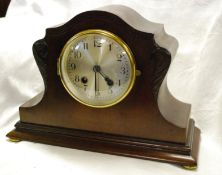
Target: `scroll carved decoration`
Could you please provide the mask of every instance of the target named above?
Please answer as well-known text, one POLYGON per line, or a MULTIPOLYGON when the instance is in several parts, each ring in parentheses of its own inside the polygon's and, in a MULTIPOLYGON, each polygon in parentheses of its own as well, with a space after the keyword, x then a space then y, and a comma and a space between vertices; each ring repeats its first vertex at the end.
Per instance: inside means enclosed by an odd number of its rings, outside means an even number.
POLYGON ((33 54, 38 67, 43 78, 45 89, 46 91, 47 87, 47 68, 46 59, 48 55, 48 47, 46 42, 42 39, 37 41, 33 44, 33 54))
POLYGON ((156 49, 152 52, 151 57, 151 62, 153 69, 151 82, 152 84, 153 93, 154 97, 156 100, 157 102, 158 94, 159 90, 164 78, 165 77, 170 65, 171 61, 171 54, 164 48, 160 47, 156 44, 155 43, 156 49))

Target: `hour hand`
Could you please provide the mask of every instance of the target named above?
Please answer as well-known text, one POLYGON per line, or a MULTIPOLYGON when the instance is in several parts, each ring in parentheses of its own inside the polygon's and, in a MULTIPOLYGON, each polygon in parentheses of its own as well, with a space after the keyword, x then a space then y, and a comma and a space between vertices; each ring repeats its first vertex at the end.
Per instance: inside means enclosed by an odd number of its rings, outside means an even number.
MULTIPOLYGON (((108 86, 113 86, 114 82, 113 84, 113 80, 112 80, 108 77, 104 77, 105 81, 106 81, 108 86)), ((101 73, 101 72, 99 73, 103 76, 101 73)))
POLYGON ((113 84, 114 84, 112 79, 111 79, 107 76, 101 71, 101 67, 99 65, 95 65, 93 68, 93 71, 96 72, 100 73, 102 77, 103 77, 106 82, 108 86, 113 86, 113 84))

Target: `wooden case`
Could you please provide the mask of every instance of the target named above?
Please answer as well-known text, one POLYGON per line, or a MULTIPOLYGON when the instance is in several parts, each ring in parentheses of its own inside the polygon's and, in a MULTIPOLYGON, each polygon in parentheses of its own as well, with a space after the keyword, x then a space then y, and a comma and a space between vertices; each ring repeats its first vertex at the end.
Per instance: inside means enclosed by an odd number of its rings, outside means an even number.
POLYGON ((44 38, 34 43, 33 48, 33 52, 44 81, 45 86, 45 90, 43 98, 37 105, 30 107, 20 107, 20 121, 15 125, 15 129, 7 135, 9 138, 43 143, 67 147, 133 157, 174 163, 185 166, 196 166, 197 162, 198 148, 200 131, 194 125, 194 121, 190 118, 188 128, 181 128, 165 120, 158 109, 157 100, 158 92, 161 84, 168 70, 171 60, 171 56, 169 52, 156 44, 152 33, 147 33, 139 31, 129 25, 119 17, 111 13, 103 11, 88 11, 78 15, 65 24, 59 27, 47 29, 46 34, 44 38), (115 34, 124 40, 131 49, 135 57, 136 65, 136 69, 141 70, 141 75, 136 78, 135 85, 129 95, 120 103, 112 107, 100 109, 88 107, 81 104, 72 98, 64 88, 57 72, 57 62, 61 51, 66 42, 75 34, 86 29, 101 29, 109 31, 115 34))

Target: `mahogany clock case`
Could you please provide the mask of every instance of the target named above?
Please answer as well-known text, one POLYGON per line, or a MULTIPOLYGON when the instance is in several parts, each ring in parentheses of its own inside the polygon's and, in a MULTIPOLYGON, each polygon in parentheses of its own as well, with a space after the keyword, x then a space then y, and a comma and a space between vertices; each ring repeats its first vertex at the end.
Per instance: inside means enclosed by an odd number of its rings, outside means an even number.
POLYGON ((94 151, 106 153, 174 163, 186 166, 195 166, 197 162, 198 148, 200 131, 194 125, 194 121, 190 119, 188 128, 180 128, 166 121, 162 116, 158 108, 157 101, 158 91, 170 65, 171 57, 167 50, 158 46, 155 42, 153 34, 139 31, 130 26, 119 17, 111 13, 103 11, 87 11, 76 16, 68 22, 59 27, 46 29, 46 34, 44 38, 35 42, 33 46, 33 51, 36 62, 42 75, 45 87, 44 95, 42 99, 37 105, 30 107, 20 107, 20 120, 15 126, 15 130, 11 131, 7 136, 14 139, 32 141, 61 146, 94 151), (136 77, 135 85, 129 95, 121 102, 111 107, 99 109, 85 106, 73 99, 64 88, 57 72, 57 62, 62 49, 68 40, 74 35, 79 32, 88 29, 100 29, 112 32, 126 42, 131 49, 134 55, 136 63, 136 69, 141 71, 141 75, 136 77))

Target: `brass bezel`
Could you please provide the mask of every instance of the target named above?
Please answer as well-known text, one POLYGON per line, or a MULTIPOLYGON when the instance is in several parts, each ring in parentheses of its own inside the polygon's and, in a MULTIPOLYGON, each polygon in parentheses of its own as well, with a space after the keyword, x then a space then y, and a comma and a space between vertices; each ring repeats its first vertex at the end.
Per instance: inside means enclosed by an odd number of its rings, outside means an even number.
POLYGON ((135 83, 136 71, 136 67, 135 60, 133 54, 131 50, 128 46, 121 38, 114 34, 108 31, 99 29, 89 29, 80 32, 71 37, 64 46, 60 55, 58 59, 58 66, 57 64, 58 73, 60 77, 62 83, 67 92, 76 100, 82 104, 83 104, 90 107, 99 108, 104 108, 113 106, 122 101, 130 92, 135 83), (88 34, 100 34, 110 38, 114 40, 122 47, 123 47, 127 54, 129 58, 132 71, 130 79, 130 83, 127 89, 123 95, 115 101, 109 104, 105 105, 93 105, 86 102, 85 102, 77 97, 73 92, 72 93, 64 80, 62 73, 62 61, 64 53, 66 49, 73 41, 79 37, 88 34))

